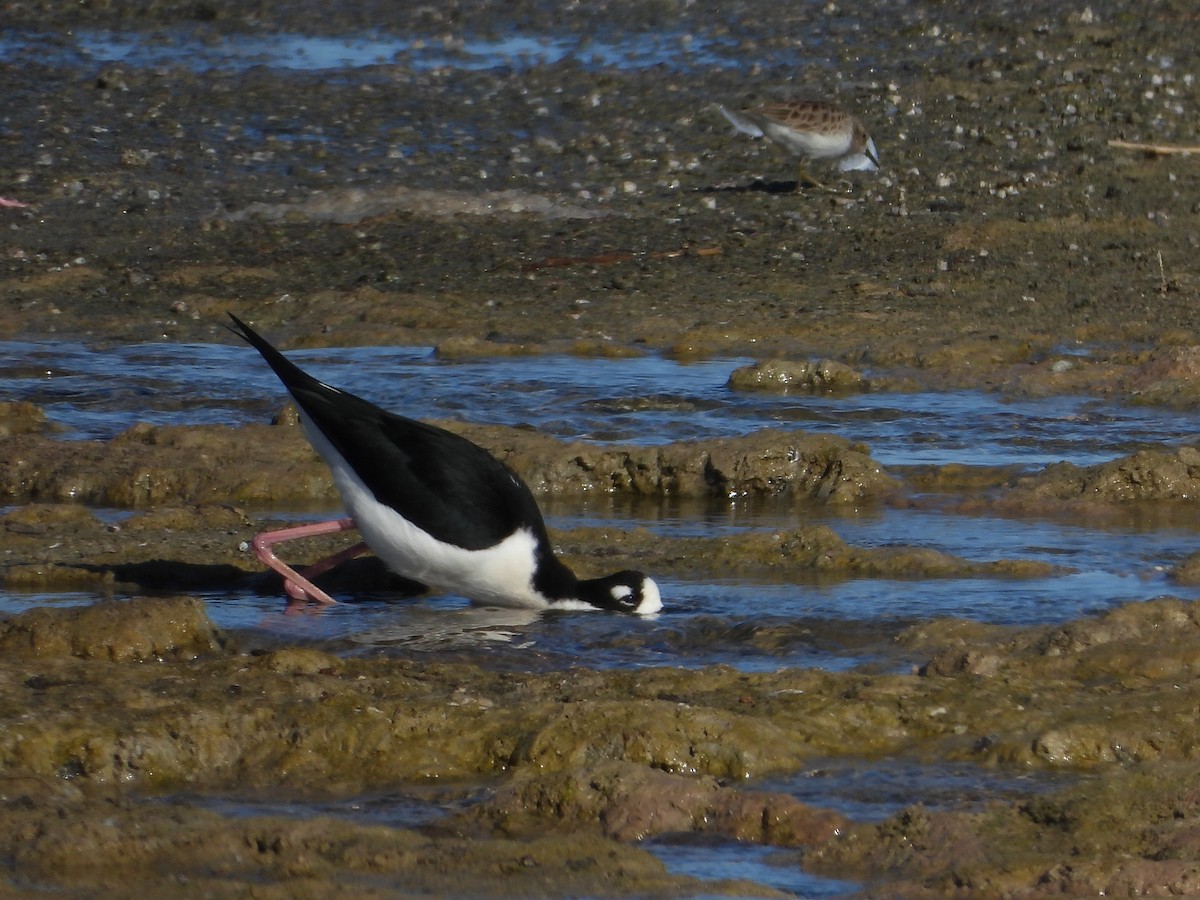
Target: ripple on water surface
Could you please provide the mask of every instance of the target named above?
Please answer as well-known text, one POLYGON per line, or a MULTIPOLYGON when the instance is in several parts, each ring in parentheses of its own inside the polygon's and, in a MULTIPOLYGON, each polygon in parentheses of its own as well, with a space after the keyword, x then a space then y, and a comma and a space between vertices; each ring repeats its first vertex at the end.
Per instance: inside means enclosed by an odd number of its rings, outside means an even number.
MULTIPOLYGON (((1011 625, 1056 622, 1163 593, 1197 594, 1166 583, 1163 568, 1195 549, 1195 527, 1126 527, 1022 521, 912 509, 878 509, 844 513, 768 503, 610 508, 585 499, 546 498, 551 527, 642 525, 665 535, 717 537, 745 529, 787 529, 823 520, 851 544, 867 547, 913 544, 979 561, 1031 558, 1058 567, 1052 575, 1036 578, 887 579, 798 577, 786 583, 659 577, 669 607, 651 623, 606 616, 541 616, 473 608, 452 597, 409 601, 362 597, 319 616, 282 616, 277 598, 252 595, 212 597, 212 617, 225 627, 271 631, 297 639, 340 643, 347 652, 484 652, 500 664, 577 661, 599 666, 726 663, 752 671, 799 664, 841 668, 879 659, 882 633, 919 617, 962 616, 1011 625)), ((762 428, 799 427, 868 442, 875 457, 890 465, 936 461, 1033 467, 1064 458, 1080 464, 1124 454, 1141 442, 1184 442, 1200 431, 1200 416, 1145 407, 1128 408, 1080 397, 1014 401, 974 392, 887 394, 824 397, 732 392, 728 374, 747 360, 721 359, 685 364, 652 355, 618 360, 562 356, 445 361, 420 347, 303 350, 289 355, 320 377, 394 409, 424 416, 533 427, 563 438, 651 443, 743 435, 762 428)), ((165 424, 265 422, 285 398, 277 379, 252 350, 236 345, 122 344, 98 347, 75 342, 8 342, 0 344, 0 391, 41 405, 68 438, 107 438, 138 422, 165 424)), ((11 597, 4 606, 19 609, 25 601, 11 597)))
MULTIPOLYGON (((455 418, 481 423, 528 426, 560 438, 649 444, 739 436, 764 428, 792 428, 836 434, 868 444, 874 457, 887 466, 958 463, 973 465, 1038 467, 1064 460, 1083 466, 1105 461, 1149 445, 1180 444, 1200 436, 1200 415, 1141 406, 1122 406, 1084 396, 1013 400, 974 391, 858 394, 849 396, 781 395, 730 390, 728 375, 747 359, 718 359, 686 364, 653 355, 617 360, 558 356, 442 361, 424 347, 296 351, 289 356, 323 380, 359 394, 391 410, 426 419, 455 418)), ((35 402, 73 438, 107 438, 133 424, 233 424, 265 420, 285 399, 280 384, 255 354, 240 346, 201 344, 154 344, 95 347, 69 342, 0 342, 0 388, 7 397, 35 402)))

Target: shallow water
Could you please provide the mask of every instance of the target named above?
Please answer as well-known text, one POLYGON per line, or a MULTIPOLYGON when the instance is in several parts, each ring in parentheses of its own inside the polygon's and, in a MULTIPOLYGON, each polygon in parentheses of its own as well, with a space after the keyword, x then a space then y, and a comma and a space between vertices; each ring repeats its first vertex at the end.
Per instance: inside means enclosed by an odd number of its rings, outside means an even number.
MULTIPOLYGON (((80 29, 68 34, 0 32, 0 61, 18 60, 35 53, 40 61, 69 65, 92 63, 118 63, 143 68, 184 68, 198 73, 216 69, 238 71, 258 66, 295 71, 357 70, 378 65, 400 65, 416 70, 450 68, 474 70, 502 67, 519 69, 571 60, 590 68, 668 65, 683 69, 700 65, 742 66, 741 55, 733 38, 668 29, 650 33, 610 35, 543 35, 514 32, 491 37, 469 35, 439 38, 372 33, 332 36, 280 33, 260 34, 228 33, 197 26, 190 28, 170 28, 148 33, 80 29)), ((770 53, 781 62, 796 61, 796 52, 770 53)))
MULTIPOLYGON (((443 361, 429 347, 297 350, 289 356, 322 380, 361 395, 393 411, 428 419, 457 418, 472 422, 527 426, 563 439, 654 444, 742 435, 766 427, 833 433, 869 444, 873 456, 887 466, 955 463, 1036 468, 1061 460, 1087 466, 1154 445, 1185 443, 1200 439, 1200 414, 1136 406, 1121 406, 1091 397, 1009 398, 979 391, 884 393, 826 396, 733 391, 726 386, 730 373, 750 359, 717 359, 685 364, 654 355, 619 360, 556 356, 443 361)), ((240 346, 201 344, 142 344, 95 347, 76 342, 0 342, 0 388, 6 397, 39 403, 69 438, 109 438, 132 424, 237 424, 260 420, 281 406, 286 396, 274 375, 253 352, 240 346)))
MULTIPOLYGON (((467 657, 500 669, 729 665, 751 672, 794 666, 905 671, 924 660, 905 658, 892 644, 898 627, 928 617, 957 616, 1010 625, 1057 622, 1164 593, 1200 599, 1200 590, 1168 586, 1163 568, 1194 550, 1200 535, 1190 522, 1147 521, 1107 526, 960 515, 932 508, 827 510, 771 501, 684 501, 607 498, 546 498, 544 508, 552 528, 640 525, 670 536, 716 536, 823 521, 853 545, 919 545, 981 561, 1011 558, 1043 560, 1059 568, 1054 575, 1031 579, 810 579, 802 583, 659 579, 667 609, 650 619, 584 613, 548 614, 474 607, 455 597, 357 596, 319 614, 285 615, 280 596, 243 592, 206 595, 210 615, 220 628, 255 634, 261 640, 315 645, 345 654, 423 654, 467 657)), ((617 360, 557 357, 446 361, 421 347, 305 350, 290 355, 319 377, 396 410, 421 416, 529 426, 564 438, 649 444, 742 435, 765 427, 825 431, 868 443, 875 458, 890 466, 957 462, 1034 470, 1059 459, 1085 465, 1127 454, 1140 446, 1191 442, 1200 431, 1200 416, 1145 407, 1124 407, 1082 396, 1017 401, 979 392, 869 394, 837 397, 735 392, 726 387, 730 372, 748 360, 721 359, 685 364, 651 355, 617 360)), ((151 344, 98 347, 76 342, 0 342, 0 393, 40 404, 66 440, 109 438, 138 422, 161 424, 243 423, 268 420, 284 401, 282 387, 256 354, 240 346, 151 344)), ((1060 777, 903 761, 829 761, 781 781, 762 784, 861 820, 881 818, 912 802, 953 807, 1055 787, 1060 777)), ((672 870, 704 878, 741 877, 806 896, 838 896, 856 886, 807 876, 787 854, 745 844, 664 837, 646 843, 672 870)), ((277 812, 349 816, 360 820, 418 825, 444 812, 444 801, 426 796, 398 795, 315 805, 233 798, 197 801, 231 815, 277 812)), ((92 594, 3 595, 0 611, 91 602, 92 594)), ((102 517, 119 521, 123 510, 97 510, 102 517)), ((307 519, 336 510, 295 514, 307 519)))
POLYGON ((816 761, 804 769, 786 778, 764 780, 754 786, 769 790, 789 793, 801 801, 832 809, 857 821, 881 821, 905 808, 918 804, 930 809, 971 809, 996 800, 1013 799, 1078 783, 1084 776, 1077 772, 1045 771, 1017 771, 983 767, 969 763, 927 762, 904 758, 887 759, 835 759, 816 761))
MULTIPOLYGON (((600 615, 539 615, 472 607, 456 597, 398 601, 395 596, 361 596, 317 616, 284 616, 274 596, 211 596, 210 612, 220 626, 264 631, 291 639, 334 643, 345 652, 438 652, 483 649, 494 665, 553 665, 577 661, 600 667, 724 663, 751 671, 806 664, 838 669, 877 661, 883 636, 916 619, 949 615, 1022 626, 1052 622, 1167 593, 1200 597, 1200 591, 1167 585, 1163 570, 1192 551, 1200 537, 1191 522, 1135 522, 1105 526, 960 515, 931 508, 830 510, 769 501, 658 502, 641 498, 548 498, 542 502, 551 528, 641 525, 669 536, 714 536, 824 521, 852 545, 919 545, 974 560, 1032 559, 1058 567, 1054 575, 1028 579, 969 578, 911 580, 816 577, 800 583, 659 579, 667 609, 650 622, 600 615)), ((821 430, 864 442, 885 466, 957 462, 1033 470, 1062 459, 1085 466, 1132 452, 1139 447, 1191 441, 1200 431, 1200 415, 1143 407, 1125 407, 1084 397, 1013 400, 977 392, 811 396, 732 391, 727 385, 730 372, 748 360, 721 359, 685 364, 653 355, 617 360, 563 356, 446 361, 421 347, 304 350, 289 355, 320 378, 398 411, 433 418, 528 426, 567 439, 651 444, 742 435, 764 428, 821 430)), ((0 342, 0 393, 39 404, 67 439, 108 439, 134 424, 236 424, 268 420, 286 398, 275 376, 251 350, 235 345, 153 344, 95 347, 76 342, 0 342)), ((0 607, 26 606, 33 598, 13 598, 0 607)), ((118 520, 122 511, 97 511, 118 520)))
MULTIPOLYGON (((742 879, 813 900, 820 898, 846 896, 861 886, 851 882, 823 878, 805 873, 797 864, 795 854, 785 854, 773 847, 737 842, 717 842, 700 837, 680 836, 676 839, 667 838, 654 840, 643 845, 657 855, 671 871, 706 880, 727 879, 742 879)), ((700 895, 695 900, 715 899, 718 895, 700 895)))

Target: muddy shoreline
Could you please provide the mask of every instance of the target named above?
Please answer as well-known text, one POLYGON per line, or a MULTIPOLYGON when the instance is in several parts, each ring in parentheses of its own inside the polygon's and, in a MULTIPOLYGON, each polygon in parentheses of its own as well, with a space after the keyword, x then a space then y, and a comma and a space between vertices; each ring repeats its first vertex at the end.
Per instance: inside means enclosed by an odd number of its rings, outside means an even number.
MULTIPOLYGON (((1074 393, 1187 410, 1200 408, 1200 327, 1197 323, 1200 157, 1129 152, 1110 139, 1196 146, 1195 12, 1184 2, 968 10, 906 5, 867 15, 829 4, 791 10, 753 0, 719 12, 644 0, 558 8, 532 3, 425 6, 204 3, 70 4, 41 0, 5 10, 17 47, 0 59, 8 103, 0 123, 0 195, 29 205, 0 208, 0 340, 234 342, 221 321, 232 310, 283 346, 423 345, 449 357, 543 354, 755 357, 739 389, 875 391, 976 388, 1025 397, 1074 393), (622 46, 677 22, 683 63, 621 66, 575 59, 474 68, 423 64, 420 49, 339 73, 262 65, 202 70, 77 57, 66 53, 86 30, 133 32, 166 49, 200 34, 404 35, 463 54, 462 36, 564 35, 622 46), (708 107, 803 93, 837 98, 865 118, 884 159, 879 175, 855 174, 834 193, 794 193, 789 160, 730 131, 708 107)), ((108 441, 61 441, 40 408, 0 401, 1 586, 8 591, 116 593, 82 609, 42 609, 0 619, 0 893, 317 896, 774 896, 766 886, 671 876, 639 840, 684 834, 774 846, 781 864, 858 884, 871 896, 1194 893, 1200 875, 1196 767, 1200 607, 1169 597, 1050 627, 1017 628, 935 619, 868 635, 883 662, 869 670, 742 673, 723 667, 604 671, 557 663, 503 672, 459 656, 370 657, 214 629, 195 590, 274 589, 242 547, 272 508, 335 503, 328 475, 289 416, 241 428, 138 426, 108 441), (990 770, 1074 773, 1069 788, 948 812, 918 806, 868 824, 745 783, 823 758, 967 761, 990 770), (419 822, 375 824, 317 807, 403 795, 444 813, 419 822), (262 801, 256 815, 223 815, 224 800, 262 801), (129 512, 117 527, 90 511, 97 505, 129 512)), ((665 539, 628 528, 580 529, 554 534, 568 560, 586 573, 620 554, 650 572, 736 572, 755 579, 1032 577, 1044 564, 1017 559, 982 564, 912 546, 860 547, 800 520, 809 505, 926 505, 1026 519, 1184 521, 1200 496, 1200 452, 1189 446, 1154 447, 1098 465, 1019 472, 962 465, 886 471, 863 444, 788 431, 662 447, 568 445, 517 429, 447 422, 509 461, 543 498, 599 491, 630 500, 712 503, 736 494, 794 508, 797 527, 738 539, 665 539)), ((343 575, 354 589, 393 590, 395 582, 366 559, 343 575)), ((1180 585, 1200 580, 1195 556, 1171 569, 1180 585)))

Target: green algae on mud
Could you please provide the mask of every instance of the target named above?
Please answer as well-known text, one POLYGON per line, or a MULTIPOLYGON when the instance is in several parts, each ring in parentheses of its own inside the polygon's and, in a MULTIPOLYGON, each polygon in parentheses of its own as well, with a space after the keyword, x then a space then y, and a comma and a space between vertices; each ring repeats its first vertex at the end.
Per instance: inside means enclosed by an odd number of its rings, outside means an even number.
POLYGON ((811 871, 835 877, 873 872, 886 880, 888 896, 921 897, 970 896, 1173 896, 1194 894, 1200 868, 1197 858, 1197 810, 1195 786, 1200 767, 1191 760, 1115 770, 1073 789, 1015 804, 993 804, 981 810, 937 814, 915 806, 877 825, 854 825, 838 840, 804 853, 804 865, 811 871))
MULTIPOLYGON (((100 883, 112 890, 136 889, 167 863, 199 885, 219 858, 226 887, 254 881, 306 891, 364 877, 387 886, 435 870, 436 860, 461 856, 460 870, 427 882, 431 890, 556 895, 569 888, 616 895, 686 895, 695 884, 666 874, 647 854, 621 842, 682 830, 805 849, 804 868, 840 877, 884 876, 918 894, 964 884, 988 893, 1049 890, 1047 885, 1106 886, 1189 878, 1190 831, 1161 827, 1165 812, 1190 818, 1194 755, 1200 736, 1194 717, 1200 605, 1171 600, 1135 604, 1061 627, 1022 629, 932 622, 897 637, 931 662, 919 672, 895 676, 796 670, 751 674, 724 668, 498 674, 467 664, 343 658, 312 650, 256 651, 216 635, 195 599, 117 600, 81 610, 36 610, 0 624, 0 758, 4 856, 10 876, 51 889, 100 883), (788 797, 741 787, 746 777, 799 770, 815 758, 902 754, 995 766, 1077 768, 1090 774, 1077 788, 975 811, 909 809, 878 825, 856 824, 788 797), (416 829, 363 825, 339 819, 226 818, 181 799, 162 806, 155 797, 283 794, 300 800, 363 796, 434 781, 476 799, 481 779, 492 788, 463 809, 416 829), (1128 853, 1127 835, 1138 833, 1138 852, 1128 853)), ((709 891, 738 893, 746 887, 725 883, 709 891)))
MULTIPOLYGON (((277 426, 134 426, 109 441, 58 441, 41 434, 0 435, 0 450, 11 463, 0 475, 0 495, 16 500, 57 500, 133 509, 163 503, 279 503, 320 500, 335 502, 336 494, 326 467, 293 420, 277 426), (178 465, 183 456, 190 465, 178 465)), ((688 497, 760 495, 784 495, 842 504, 877 501, 897 487, 864 445, 835 436, 768 430, 741 437, 653 446, 567 443, 517 428, 447 422, 445 426, 477 442, 520 473, 535 493, 609 492, 688 497)))
POLYGON ((41 889, 122 895, 144 893, 157 897, 247 897, 379 897, 447 895, 484 897, 635 896, 687 897, 702 889, 706 895, 772 897, 786 895, 737 881, 699 882, 672 874, 647 850, 587 834, 551 832, 524 840, 430 837, 415 830, 353 823, 339 817, 225 816, 184 801, 161 805, 123 801, 61 802, 55 811, 21 809, 18 803, 45 789, 36 781, 4 783, 5 795, 16 801, 3 817, 15 840, 3 841, 21 885, 41 889))

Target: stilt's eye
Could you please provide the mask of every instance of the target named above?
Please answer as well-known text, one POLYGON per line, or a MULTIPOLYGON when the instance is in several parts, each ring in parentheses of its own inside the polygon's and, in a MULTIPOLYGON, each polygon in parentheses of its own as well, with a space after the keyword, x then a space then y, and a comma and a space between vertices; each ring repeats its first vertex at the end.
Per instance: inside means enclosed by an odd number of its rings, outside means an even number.
POLYGON ((610 590, 611 595, 616 602, 624 606, 635 606, 635 593, 629 585, 619 584, 613 586, 610 590))

